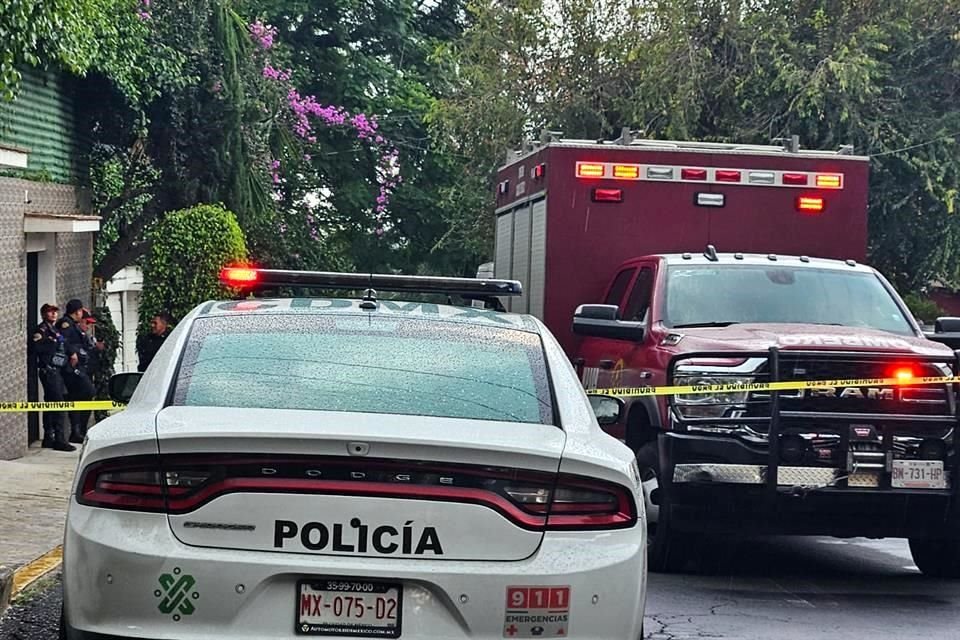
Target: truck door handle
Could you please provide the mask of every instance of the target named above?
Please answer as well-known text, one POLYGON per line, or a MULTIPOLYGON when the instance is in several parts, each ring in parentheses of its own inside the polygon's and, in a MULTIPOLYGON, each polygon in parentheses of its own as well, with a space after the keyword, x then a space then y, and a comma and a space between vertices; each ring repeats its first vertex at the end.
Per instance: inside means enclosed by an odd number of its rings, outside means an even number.
POLYGON ((638 372, 641 379, 648 379, 652 378, 652 372, 651 372, 647 370, 642 370, 638 372))

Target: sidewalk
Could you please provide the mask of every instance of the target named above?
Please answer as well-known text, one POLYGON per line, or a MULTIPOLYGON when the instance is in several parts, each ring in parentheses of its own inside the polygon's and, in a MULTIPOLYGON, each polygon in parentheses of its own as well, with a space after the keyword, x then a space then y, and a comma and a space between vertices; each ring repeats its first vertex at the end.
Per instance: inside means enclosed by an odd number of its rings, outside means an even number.
POLYGON ((5 607, 10 588, 10 571, 20 568, 62 544, 65 514, 80 449, 67 453, 37 447, 30 448, 26 456, 13 461, 0 461, 0 612, 5 607))

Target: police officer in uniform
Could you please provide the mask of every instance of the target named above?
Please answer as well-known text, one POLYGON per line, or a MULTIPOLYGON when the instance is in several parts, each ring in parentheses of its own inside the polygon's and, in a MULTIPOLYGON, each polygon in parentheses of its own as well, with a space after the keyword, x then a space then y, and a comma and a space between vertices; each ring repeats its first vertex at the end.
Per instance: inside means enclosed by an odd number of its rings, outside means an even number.
MULTIPOLYGON (((62 370, 68 359, 66 353, 64 340, 57 328, 58 307, 51 304, 43 304, 40 310, 43 321, 34 329, 29 342, 29 350, 36 358, 39 378, 44 391, 44 402, 62 402, 65 398, 66 390, 62 374, 62 370)), ((74 447, 67 442, 62 411, 43 412, 43 427, 44 433, 42 446, 60 451, 75 451, 74 447)))
MULTIPOLYGON (((89 342, 86 334, 79 325, 84 316, 84 308, 80 299, 72 299, 66 304, 65 314, 58 323, 58 328, 63 336, 68 359, 63 369, 63 376, 70 401, 91 401, 95 394, 95 388, 86 370, 89 360, 89 342)), ((70 412, 71 432, 70 441, 80 443, 84 441, 91 411, 89 409, 70 412)))

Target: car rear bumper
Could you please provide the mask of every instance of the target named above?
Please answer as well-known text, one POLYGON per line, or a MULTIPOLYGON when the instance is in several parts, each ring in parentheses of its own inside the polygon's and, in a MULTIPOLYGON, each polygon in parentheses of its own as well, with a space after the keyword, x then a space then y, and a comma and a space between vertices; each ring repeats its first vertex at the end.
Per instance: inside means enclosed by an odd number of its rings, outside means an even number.
POLYGON ((503 638, 507 627, 506 596, 508 587, 570 586, 570 604, 564 636, 597 638, 638 639, 642 625, 646 585, 646 527, 604 532, 550 532, 532 557, 514 562, 389 559, 216 549, 188 546, 174 538, 165 515, 111 511, 71 504, 64 545, 64 608, 69 640, 170 639, 187 640, 228 637, 241 639, 306 638, 295 634, 296 586, 300 578, 315 576, 379 578, 403 584, 402 638, 503 638), (171 582, 161 583, 161 575, 191 577, 189 614, 162 613, 159 604, 171 582))
MULTIPOLYGON (((671 526, 680 530, 719 533, 748 532, 778 534, 884 537, 911 537, 960 531, 960 515, 954 490, 912 490, 875 487, 849 487, 835 480, 846 475, 846 471, 815 467, 780 466, 776 488, 766 484, 766 453, 760 453, 734 438, 721 436, 665 433, 660 442, 661 487, 664 497, 659 509, 669 508, 671 526)), ((956 479, 950 479, 947 486, 956 485, 956 479)))

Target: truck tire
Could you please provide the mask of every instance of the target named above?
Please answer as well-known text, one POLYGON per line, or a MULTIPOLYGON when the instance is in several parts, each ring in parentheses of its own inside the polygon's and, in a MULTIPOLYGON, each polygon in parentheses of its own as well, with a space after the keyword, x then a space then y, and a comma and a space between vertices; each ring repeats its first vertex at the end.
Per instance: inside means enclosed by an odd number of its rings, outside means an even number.
POLYGON ((925 576, 936 578, 960 579, 960 537, 955 535, 947 538, 909 538, 909 545, 912 557, 916 565, 925 576))
MULTIPOLYGON (((673 573, 681 571, 686 565, 690 557, 691 546, 694 541, 691 537, 671 529, 668 499, 662 488, 658 488, 658 517, 655 522, 650 522, 648 528, 648 569, 656 573, 673 573)), ((637 450, 636 455, 642 478, 652 476, 659 478, 659 460, 657 440, 645 443, 637 450)))

